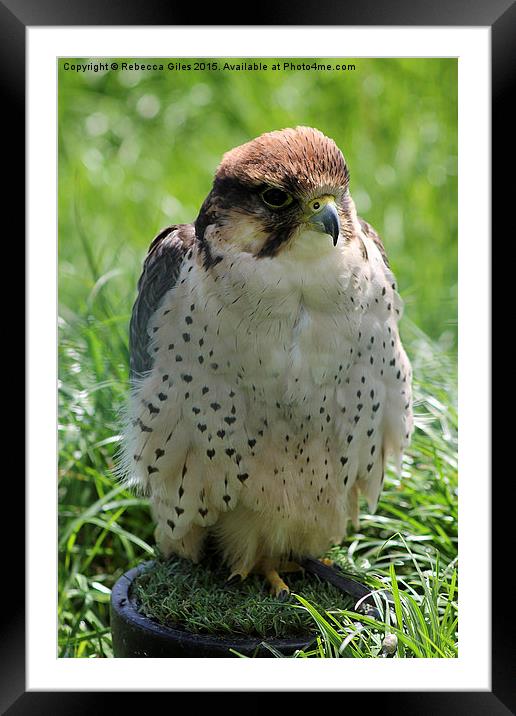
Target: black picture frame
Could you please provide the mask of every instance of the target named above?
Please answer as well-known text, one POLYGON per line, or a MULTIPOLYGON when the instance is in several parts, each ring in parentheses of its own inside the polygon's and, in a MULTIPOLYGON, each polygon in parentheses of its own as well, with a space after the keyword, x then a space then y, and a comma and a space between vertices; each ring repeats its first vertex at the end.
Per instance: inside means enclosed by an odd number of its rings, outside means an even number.
MULTIPOLYGON (((507 213, 514 203, 513 188, 502 172, 514 158, 514 139, 513 114, 507 111, 514 72, 514 49, 516 45, 516 5, 513 0, 482 1, 478 0, 394 0, 388 3, 377 0, 361 0, 355 3, 320 0, 316 3, 272 4, 267 1, 248 10, 249 16, 240 18, 232 8, 227 22, 220 4, 203 5, 201 25, 306 25, 335 26, 339 25, 426 26, 482 26, 491 28, 492 54, 492 235, 505 233, 512 224, 507 213)), ((164 5, 156 0, 127 0, 120 2, 101 0, 0 0, 0 51, 5 129, 3 141, 14 149, 5 196, 4 226, 12 222, 11 231, 4 229, 4 241, 22 247, 21 233, 25 214, 24 192, 25 150, 25 50, 26 28, 36 26, 127 25, 196 25, 199 18, 199 9, 173 3, 164 5)), ((25 691, 25 612, 22 586, 25 582, 21 540, 23 534, 20 527, 17 545, 7 555, 7 571, 10 585, 15 585, 16 596, 9 591, 10 607, 2 612, 4 622, 0 644, 0 710, 13 716, 20 714, 82 714, 120 708, 121 693, 25 691)), ((378 713, 439 714, 500 716, 516 712, 516 651, 510 629, 510 599, 506 609, 499 605, 493 588, 492 593, 492 690, 488 692, 376 692, 343 694, 348 709, 350 698, 363 700, 368 710, 378 713)), ((494 517, 511 503, 509 491, 514 492, 514 479, 503 472, 492 484, 493 526, 492 573, 498 573, 506 559, 507 543, 494 517)), ((10 482, 8 500, 13 504, 24 505, 24 484, 19 478, 10 482)), ((131 692, 132 708, 137 708, 141 697, 131 692)), ((11 329, 19 325, 21 310, 13 317, 11 329)), ((491 605, 481 604, 479 610, 488 610, 491 605)), ((52 485, 52 476, 43 476, 52 485)), ((489 575, 479 575, 479 579, 489 579, 489 575)))

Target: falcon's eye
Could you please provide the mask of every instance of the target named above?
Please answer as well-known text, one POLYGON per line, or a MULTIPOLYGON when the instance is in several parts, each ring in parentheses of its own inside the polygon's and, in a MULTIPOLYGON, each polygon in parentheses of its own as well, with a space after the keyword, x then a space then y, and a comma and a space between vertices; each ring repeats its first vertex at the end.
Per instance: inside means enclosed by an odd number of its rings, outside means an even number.
POLYGON ((264 190, 261 194, 263 201, 269 206, 273 208, 282 208, 289 205, 292 201, 292 197, 282 190, 277 188, 272 187, 264 190))

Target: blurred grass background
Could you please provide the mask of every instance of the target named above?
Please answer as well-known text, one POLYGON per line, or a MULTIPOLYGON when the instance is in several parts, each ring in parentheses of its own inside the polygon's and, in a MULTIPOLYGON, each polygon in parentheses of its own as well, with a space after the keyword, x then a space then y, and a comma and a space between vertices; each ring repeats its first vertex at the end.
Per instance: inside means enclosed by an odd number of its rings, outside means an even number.
MULTIPOLYGON (((59 434, 60 571, 59 582, 60 655, 65 656, 111 656, 108 605, 111 585, 116 577, 144 556, 152 555, 152 527, 145 502, 122 490, 109 474, 119 439, 119 412, 127 393, 127 327, 143 257, 153 236, 166 224, 193 221, 211 185, 214 171, 223 153, 265 131, 302 124, 315 126, 334 139, 345 154, 351 173, 351 191, 359 212, 382 236, 406 306, 401 328, 414 368, 418 417, 414 446, 405 466, 405 493, 388 495, 390 485, 402 489, 392 475, 378 513, 356 539, 368 557, 365 569, 389 576, 388 563, 370 558, 381 543, 398 532, 418 546, 428 567, 427 546, 436 549, 449 568, 456 556, 456 416, 455 412, 457 311, 457 61, 452 59, 345 59, 355 71, 189 71, 116 71, 78 73, 64 70, 64 59, 58 62, 59 124, 59 312, 60 333, 59 434), (405 499, 404 508, 395 512, 392 503, 405 499), (405 508, 412 517, 404 521, 405 508)), ((397 564, 412 563, 396 551, 397 564)))
MULTIPOLYGON (((168 223, 192 222, 211 186, 214 171, 224 152, 266 131, 301 124, 315 126, 334 139, 345 154, 351 173, 351 191, 360 214, 373 224, 383 238, 406 303, 407 315, 435 340, 443 336, 453 345, 456 327, 457 258, 457 62, 450 59, 348 59, 357 69, 345 72, 209 72, 127 71, 79 74, 59 68, 59 214, 60 296, 70 308, 82 307, 91 290, 90 275, 76 222, 81 221, 101 274, 129 266, 135 279, 145 250, 155 234, 168 223)), ((135 293, 126 273, 114 278, 123 311, 135 293)))

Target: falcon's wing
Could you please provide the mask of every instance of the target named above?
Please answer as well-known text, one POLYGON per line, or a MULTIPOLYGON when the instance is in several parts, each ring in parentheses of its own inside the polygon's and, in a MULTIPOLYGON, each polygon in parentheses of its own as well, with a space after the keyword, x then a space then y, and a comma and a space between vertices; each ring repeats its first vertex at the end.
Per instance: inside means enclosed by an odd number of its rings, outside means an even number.
POLYGON ((132 312, 129 331, 130 373, 131 381, 141 376, 152 368, 152 358, 148 352, 148 347, 150 339, 148 332, 149 319, 156 310, 165 293, 174 286, 180 273, 185 254, 191 246, 195 237, 195 230, 193 224, 171 225, 159 233, 150 245, 144 264, 142 273, 138 282, 138 293, 132 312))
POLYGON ((363 218, 358 217, 361 228, 365 235, 373 241, 379 250, 384 262, 386 266, 390 268, 389 263, 385 249, 382 241, 380 237, 373 227, 369 223, 362 219, 363 218))

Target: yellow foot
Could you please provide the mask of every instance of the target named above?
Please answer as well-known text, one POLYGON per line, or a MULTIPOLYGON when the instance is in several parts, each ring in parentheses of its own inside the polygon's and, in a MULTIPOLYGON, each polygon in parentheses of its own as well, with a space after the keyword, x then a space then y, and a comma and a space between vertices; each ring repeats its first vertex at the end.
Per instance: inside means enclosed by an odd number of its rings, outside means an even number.
POLYGON ((290 590, 288 586, 281 578, 276 570, 270 568, 264 575, 266 579, 270 586, 270 594, 278 599, 283 600, 287 599, 290 593, 290 590))
POLYGON ((278 570, 283 571, 298 571, 300 566, 292 562, 281 563, 280 560, 271 558, 262 558, 255 566, 253 570, 263 575, 269 585, 269 591, 271 595, 281 600, 287 599, 290 593, 288 585, 283 581, 279 575, 278 570))
POLYGON ((317 561, 319 561, 323 564, 327 566, 332 567, 335 565, 335 561, 331 559, 327 558, 322 558, 317 561))

